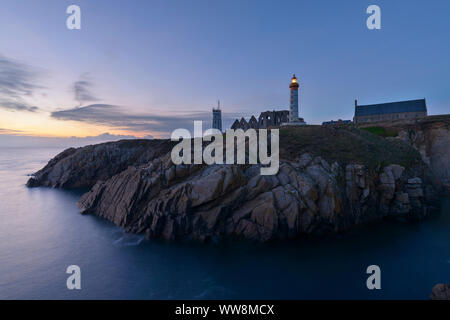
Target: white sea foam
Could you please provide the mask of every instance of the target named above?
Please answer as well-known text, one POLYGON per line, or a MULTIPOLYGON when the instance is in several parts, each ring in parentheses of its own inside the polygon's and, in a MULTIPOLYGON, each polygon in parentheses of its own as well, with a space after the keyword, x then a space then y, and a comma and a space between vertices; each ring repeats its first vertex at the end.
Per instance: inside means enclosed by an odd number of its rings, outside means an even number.
POLYGON ((138 246, 145 238, 145 236, 143 235, 128 234, 122 231, 121 236, 117 239, 112 242, 116 246, 138 246))

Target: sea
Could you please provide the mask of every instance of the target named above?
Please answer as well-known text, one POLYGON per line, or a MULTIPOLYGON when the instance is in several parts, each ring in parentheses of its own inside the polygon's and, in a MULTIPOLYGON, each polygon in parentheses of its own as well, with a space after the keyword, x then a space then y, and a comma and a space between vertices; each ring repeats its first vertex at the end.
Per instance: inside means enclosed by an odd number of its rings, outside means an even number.
POLYGON ((421 222, 409 223, 382 221, 356 228, 343 234, 321 239, 301 239, 294 241, 263 244, 240 242, 203 244, 197 243, 170 243, 154 240, 147 240, 141 235, 128 234, 111 223, 94 216, 80 214, 77 204, 83 190, 62 190, 46 188, 27 188, 25 184, 30 174, 41 168, 63 149, 34 147, 33 148, 0 148, 0 299, 428 299, 433 286, 438 283, 450 283, 450 198, 443 198, 440 212, 431 215, 421 222), (381 289, 368 290, 366 282, 368 278, 367 266, 379 265, 381 289), (79 266, 81 290, 67 288, 67 268, 73 265, 79 266))

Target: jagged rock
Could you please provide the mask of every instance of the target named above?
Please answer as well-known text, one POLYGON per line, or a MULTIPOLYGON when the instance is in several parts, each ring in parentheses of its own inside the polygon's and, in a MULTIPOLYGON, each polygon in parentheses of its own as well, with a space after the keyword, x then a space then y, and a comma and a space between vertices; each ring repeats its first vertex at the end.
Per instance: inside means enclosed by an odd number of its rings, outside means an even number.
POLYGON ((392 209, 393 213, 400 214, 406 214, 411 211, 411 207, 408 193, 404 192, 397 192, 395 195, 393 207, 392 209))
MULTIPOLYGON (((241 237, 251 240, 264 241, 296 237, 302 234, 318 234, 342 230, 359 223, 389 214, 410 217, 409 186, 417 184, 401 183, 404 171, 402 166, 386 166, 379 175, 370 175, 365 166, 353 164, 347 165, 344 170, 337 164, 330 165, 319 157, 312 159, 306 167, 296 166, 294 162, 282 161, 277 176, 260 176, 259 165, 240 166, 236 165, 173 165, 166 154, 138 168, 131 167, 106 181, 98 183, 80 199, 79 205, 83 213, 92 213, 110 220, 123 227, 129 232, 145 232, 148 237, 168 239, 196 239, 201 241, 226 237, 241 237), (377 213, 370 209, 384 203, 387 207, 386 211, 377 213)), ((425 205, 419 207, 426 210, 425 205)))
POLYGON ((34 174, 26 184, 30 187, 38 187, 40 186, 58 188, 79 188, 92 187, 98 180, 106 180, 126 169, 129 166, 136 166, 141 165, 155 158, 165 154, 171 149, 171 145, 170 141, 164 140, 124 140, 116 142, 111 142, 88 146, 81 148, 70 148, 62 152, 50 161, 45 167, 34 174))
POLYGON ((346 189, 346 193, 348 198, 352 201, 359 199, 361 194, 361 189, 364 189, 366 185, 365 179, 366 175, 366 170, 365 166, 356 164, 348 164, 345 169, 346 189))
POLYGON ((419 198, 423 197, 424 194, 421 185, 412 185, 408 184, 407 187, 407 191, 410 197, 413 198, 419 198))
POLYGON ((431 116, 417 122, 401 126, 398 130, 398 138, 408 143, 418 150, 424 162, 429 165, 437 180, 441 182, 449 194, 450 192, 450 141, 449 126, 450 122, 448 116, 431 116))
MULTIPOLYGON (((402 142, 401 150, 411 149, 411 165, 405 160, 399 165, 394 163, 383 165, 389 157, 379 157, 384 160, 372 166, 361 151, 357 155, 345 153, 344 161, 316 156, 311 152, 299 153, 297 147, 281 149, 280 154, 289 155, 281 159, 279 171, 275 176, 260 176, 260 165, 173 165, 170 156, 171 144, 167 141, 148 141, 138 140, 103 144, 77 149, 68 149, 53 159, 29 181, 28 186, 73 187, 91 187, 90 191, 84 194, 78 203, 83 214, 93 214, 111 221, 132 233, 145 233, 147 237, 171 240, 184 239, 194 239, 202 241, 224 238, 242 238, 259 241, 292 238, 307 234, 318 235, 345 230, 355 225, 386 217, 402 219, 415 219, 423 217, 436 206, 436 189, 427 167, 413 148, 402 142)), ((339 142, 344 143, 359 133, 352 131, 339 142)), ((380 139, 373 147, 380 148, 386 142, 380 139)), ((392 146, 386 145, 392 154, 396 152, 392 146)), ((313 138, 321 140, 324 135, 318 135, 313 138)), ((369 144, 371 138, 363 142, 369 144)))
POLYGON ((431 300, 450 300, 450 284, 438 284, 433 287, 430 297, 431 300))
POLYGON ((404 170, 404 168, 400 166, 396 165, 391 165, 384 167, 383 171, 380 175, 380 184, 378 188, 381 192, 380 207, 379 206, 380 211, 387 213, 390 207, 391 201, 394 197, 396 189, 396 184, 404 170))
POLYGON ((408 184, 415 185, 420 185, 422 184, 422 180, 418 177, 414 177, 416 178, 412 178, 407 180, 408 184))
POLYGON ((392 171, 391 172, 393 176, 395 181, 396 181, 402 177, 403 173, 405 170, 405 168, 399 165, 395 164, 392 164, 385 168, 390 171, 392 171))
POLYGON ((306 153, 305 153, 303 154, 302 154, 300 158, 299 158, 297 162, 297 166, 303 168, 307 166, 313 159, 310 154, 306 153))

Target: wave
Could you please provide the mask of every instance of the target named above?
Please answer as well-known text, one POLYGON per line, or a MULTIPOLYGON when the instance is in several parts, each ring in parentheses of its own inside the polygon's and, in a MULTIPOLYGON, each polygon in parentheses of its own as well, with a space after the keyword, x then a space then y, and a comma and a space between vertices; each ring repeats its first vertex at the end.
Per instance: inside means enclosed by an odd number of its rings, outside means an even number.
POLYGON ((145 238, 145 236, 143 235, 128 234, 122 231, 120 234, 119 238, 118 238, 112 242, 116 246, 122 247, 133 246, 138 246, 145 238))

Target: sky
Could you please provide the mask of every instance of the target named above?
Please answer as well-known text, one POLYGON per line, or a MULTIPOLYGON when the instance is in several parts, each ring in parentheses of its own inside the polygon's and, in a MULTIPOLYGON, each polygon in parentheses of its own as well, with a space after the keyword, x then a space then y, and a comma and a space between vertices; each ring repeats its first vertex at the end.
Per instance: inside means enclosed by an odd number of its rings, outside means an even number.
POLYGON ((257 116, 263 111, 289 109, 289 79, 294 72, 300 80, 299 113, 309 124, 319 124, 323 121, 353 118, 355 98, 362 104, 426 98, 429 114, 450 113, 450 0, 421 1, 409 0, 381 1, 371 0, 335 1, 197 0, 162 1, 140 0, 2 0, 0 7, 0 141, 8 141, 9 137, 25 136, 61 138, 68 137, 116 137, 169 137, 172 130, 179 128, 193 129, 193 120, 204 120, 204 129, 211 127, 212 109, 220 98, 225 128, 229 128, 234 118, 257 116), (73 3, 81 8, 81 30, 68 30, 66 8, 73 3), (381 30, 368 30, 366 8, 373 3, 381 8, 381 30))

